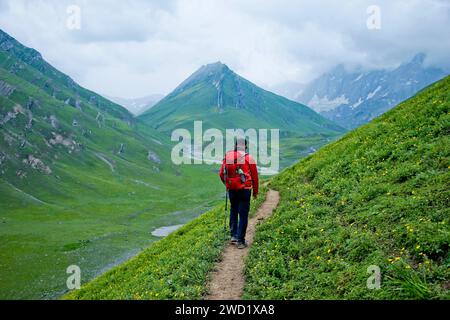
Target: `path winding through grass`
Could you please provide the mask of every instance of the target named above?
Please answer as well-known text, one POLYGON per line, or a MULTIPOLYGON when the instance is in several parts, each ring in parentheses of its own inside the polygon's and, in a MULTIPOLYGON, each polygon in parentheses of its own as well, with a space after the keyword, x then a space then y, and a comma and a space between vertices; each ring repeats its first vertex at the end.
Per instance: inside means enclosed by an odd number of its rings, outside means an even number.
POLYGON ((255 216, 249 220, 247 232, 247 239, 249 246, 245 249, 237 249, 235 245, 228 244, 223 253, 221 261, 217 264, 211 277, 211 280, 208 286, 208 294, 204 300, 237 300, 241 298, 245 282, 244 270, 246 257, 252 244, 257 224, 271 215, 273 211, 278 205, 280 197, 278 191, 273 190, 269 190, 266 199, 257 212, 255 216))

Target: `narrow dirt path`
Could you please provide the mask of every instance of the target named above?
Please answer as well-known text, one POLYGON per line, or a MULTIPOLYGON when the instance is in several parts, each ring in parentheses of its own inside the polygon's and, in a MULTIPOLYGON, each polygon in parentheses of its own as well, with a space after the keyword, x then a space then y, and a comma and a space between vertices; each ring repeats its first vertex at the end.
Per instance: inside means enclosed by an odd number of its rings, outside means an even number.
POLYGON ((255 216, 249 220, 247 231, 246 239, 250 245, 245 249, 237 249, 235 245, 228 244, 223 252, 222 259, 216 266, 209 284, 208 289, 209 294, 205 298, 205 300, 236 300, 240 299, 243 292, 245 281, 244 273, 245 259, 248 255, 249 249, 253 242, 256 226, 259 222, 270 216, 279 203, 279 193, 273 190, 269 190, 265 200, 258 210, 255 216))

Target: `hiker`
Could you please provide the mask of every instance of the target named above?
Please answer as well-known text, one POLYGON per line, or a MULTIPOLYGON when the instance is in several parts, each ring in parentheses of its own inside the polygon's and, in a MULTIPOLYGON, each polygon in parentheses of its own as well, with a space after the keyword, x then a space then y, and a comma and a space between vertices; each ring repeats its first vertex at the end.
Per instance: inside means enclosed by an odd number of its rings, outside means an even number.
POLYGON ((253 187, 253 197, 256 199, 258 195, 258 190, 259 184, 257 167, 254 158, 248 153, 248 141, 245 139, 238 139, 235 143, 235 147, 233 151, 228 151, 226 154, 220 169, 220 178, 225 185, 231 202, 230 218, 229 222, 231 239, 231 244, 237 244, 237 248, 242 249, 246 248, 248 244, 245 240, 246 231, 248 223, 248 216, 250 207, 250 203, 253 187))

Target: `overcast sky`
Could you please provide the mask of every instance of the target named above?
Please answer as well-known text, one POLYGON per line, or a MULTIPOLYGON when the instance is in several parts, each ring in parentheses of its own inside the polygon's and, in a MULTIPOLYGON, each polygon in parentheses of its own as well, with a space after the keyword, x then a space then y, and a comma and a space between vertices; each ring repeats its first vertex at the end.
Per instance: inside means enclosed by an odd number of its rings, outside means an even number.
POLYGON ((450 0, 408 0, 300 1, 226 0, 222 1, 204 0, 165 1, 125 0, 69 0, 0 0, 0 27, 24 44, 40 51, 46 60, 84 86, 101 94, 129 98, 134 98, 156 93, 167 94, 183 80, 202 65, 220 60, 241 75, 260 86, 268 88, 291 82, 306 83, 341 62, 350 68, 360 66, 366 69, 393 67, 412 58, 416 52, 424 52, 429 56, 426 63, 450 69, 450 0), (377 5, 381 11, 381 30, 367 28, 368 10, 369 5, 377 5), (81 10, 81 29, 68 29, 67 22, 72 16, 66 12, 69 5, 77 5, 81 10))

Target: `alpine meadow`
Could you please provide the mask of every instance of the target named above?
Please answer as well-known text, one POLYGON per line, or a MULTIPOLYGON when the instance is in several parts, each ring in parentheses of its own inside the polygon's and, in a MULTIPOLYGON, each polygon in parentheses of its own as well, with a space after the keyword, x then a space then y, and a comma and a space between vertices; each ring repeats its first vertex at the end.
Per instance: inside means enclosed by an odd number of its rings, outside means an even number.
POLYGON ((82 306, 95 305, 126 317, 144 307, 150 318, 179 319, 234 317, 284 319, 293 314, 338 315, 377 313, 384 316, 397 306, 405 317, 424 309, 432 317, 450 301, 450 46, 450 2, 441 0, 366 0, 339 2, 328 0, 157 1, 135 0, 112 1, 0 0, 0 302, 13 306, 15 315, 31 310, 15 300, 52 300, 35 304, 56 312, 56 305, 63 307, 62 317, 71 307, 87 315, 82 306), (353 307, 363 307, 363 313, 357 313, 353 307))

